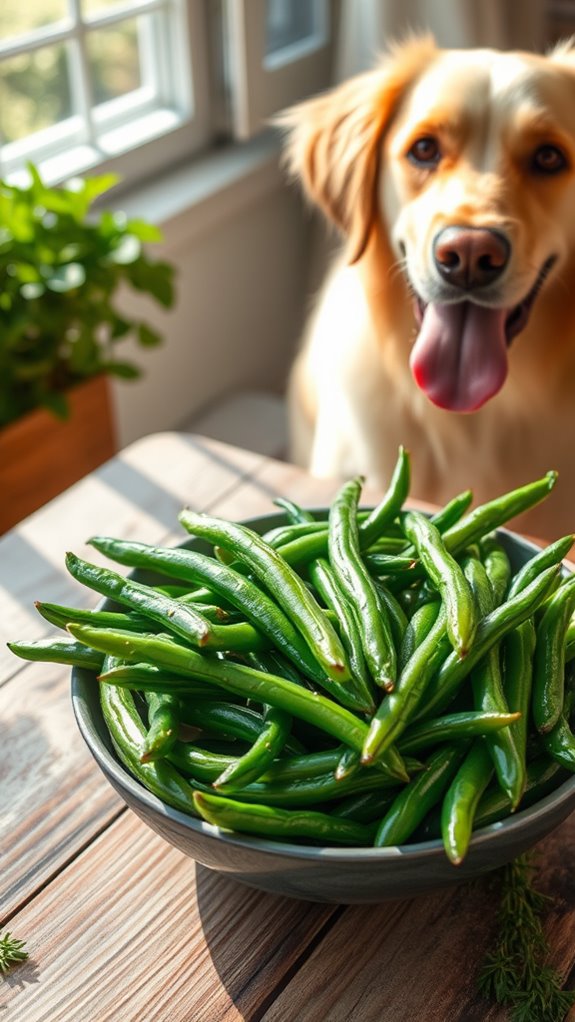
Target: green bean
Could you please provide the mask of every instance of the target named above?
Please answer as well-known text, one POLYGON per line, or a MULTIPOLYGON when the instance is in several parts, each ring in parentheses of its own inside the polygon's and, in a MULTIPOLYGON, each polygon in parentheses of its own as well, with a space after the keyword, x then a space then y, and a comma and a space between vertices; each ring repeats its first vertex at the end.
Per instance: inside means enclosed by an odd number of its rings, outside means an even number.
POLYGON ((265 637, 248 622, 223 625, 217 625, 210 622, 198 611, 153 589, 149 586, 134 581, 109 570, 82 560, 69 552, 66 556, 66 566, 75 579, 108 598, 137 610, 168 631, 199 647, 224 650, 243 649, 259 649, 265 646, 265 637))
POLYGON ((431 521, 441 534, 461 519, 462 516, 468 508, 472 501, 473 497, 471 490, 466 490, 452 498, 447 504, 437 512, 431 516, 431 521))
MULTIPOLYGON (((368 726, 348 710, 318 693, 313 693, 285 679, 225 660, 207 658, 162 636, 142 636, 135 633, 98 629, 72 624, 68 628, 73 636, 87 645, 126 660, 140 661, 145 660, 165 670, 173 670, 181 679, 173 688, 176 693, 185 692, 188 680, 210 682, 229 692, 275 706, 318 727, 335 738, 361 751, 368 726)), ((405 781, 408 775, 396 754, 390 767, 394 775, 405 781)), ((109 673, 107 680, 115 684, 123 682, 109 673)))
MULTIPOLYGON (((527 765, 527 781, 520 811, 534 804, 555 788, 567 775, 559 765, 546 755, 538 757, 527 765)), ((475 814, 473 826, 473 834, 484 827, 503 820, 512 814, 512 808, 508 798, 497 783, 492 783, 480 798, 475 814)), ((440 814, 435 808, 428 816, 423 825, 418 831, 417 836, 418 840, 431 840, 441 836, 440 814)))
POLYGON ((399 666, 401 672, 417 648, 426 637, 436 620, 440 610, 440 600, 425 604, 416 610, 407 625, 399 651, 399 666))
POLYGON ((396 680, 396 654, 387 612, 380 596, 362 561, 359 546, 356 516, 359 497, 361 492, 361 480, 356 478, 343 485, 331 505, 329 515, 329 556, 331 565, 340 586, 353 608, 366 661, 376 685, 388 690, 392 688, 396 680))
POLYGON ((571 535, 567 535, 546 547, 529 559, 512 579, 508 594, 508 600, 521 591, 528 585, 544 570, 559 564, 567 555, 573 544, 575 537, 571 535))
POLYGON ((341 745, 336 748, 332 748, 308 753, 304 753, 279 759, 269 768, 264 776, 265 781, 271 781, 281 784, 290 783, 296 780, 304 780, 322 775, 334 775, 342 755, 347 746, 341 745))
MULTIPOLYGON (((426 581, 425 581, 410 588, 401 590, 398 594, 398 599, 408 618, 411 619, 418 609, 430 603, 435 603, 439 604, 441 600, 439 593, 426 581)), ((389 586, 391 580, 387 580, 389 586)))
POLYGON ((411 780, 396 797, 378 826, 374 842, 375 847, 381 847, 404 844, 414 832, 431 808, 439 801, 458 767, 463 754, 459 747, 444 746, 434 752, 429 758, 426 769, 411 780))
POLYGON ((397 791, 402 785, 395 779, 380 774, 376 771, 363 769, 341 779, 337 779, 333 773, 287 781, 268 780, 265 776, 254 782, 234 791, 234 798, 242 802, 270 805, 288 808, 297 806, 310 807, 329 803, 351 794, 370 791, 392 790, 397 791))
POLYGON ((308 567, 311 580, 323 600, 336 614, 341 624, 341 636, 353 681, 360 688, 369 714, 375 710, 374 695, 374 686, 366 665, 359 628, 351 607, 339 588, 332 568, 328 561, 323 558, 318 558, 311 561, 308 567))
POLYGON ((373 577, 383 579, 396 588, 406 587, 417 581, 425 578, 425 571, 414 555, 407 556, 403 554, 393 555, 387 553, 367 552, 362 556, 366 567, 373 577))
POLYGON ((45 602, 35 601, 35 606, 42 617, 50 623, 65 630, 68 623, 71 622, 91 624, 96 627, 116 627, 139 631, 150 631, 150 620, 143 615, 71 607, 45 602))
MULTIPOLYGON (((157 591, 176 599, 194 604, 211 604, 214 600, 214 592, 210 589, 206 587, 199 587, 190 590, 189 585, 170 584, 154 585, 154 587, 157 591)), ((109 540, 110 543, 129 543, 129 541, 113 540, 109 540)), ((88 540, 90 544, 95 546, 92 540, 88 540)), ((94 537, 95 541, 100 537, 94 537)))
POLYGON ((494 770, 489 750, 480 742, 475 742, 457 771, 443 799, 441 818, 442 839, 447 856, 454 865, 459 865, 466 856, 473 828, 474 818, 480 798, 490 782, 494 770))
POLYGON ((373 823, 380 820, 393 801, 395 793, 389 790, 373 791, 349 795, 344 799, 331 811, 331 815, 338 818, 354 820, 360 823, 373 823))
POLYGON ((388 488, 382 499, 363 522, 359 525, 358 534, 359 546, 364 550, 368 548, 378 536, 384 532, 387 525, 396 517, 408 495, 410 484, 410 459, 409 454, 405 448, 400 445, 397 459, 388 488))
POLYGON ((362 750, 362 763, 368 764, 395 742, 410 722, 431 678, 439 665, 443 662, 450 645, 446 632, 446 614, 443 605, 437 618, 426 637, 416 649, 400 674, 396 689, 383 698, 370 723, 369 728, 362 750))
POLYGON ((287 741, 292 723, 290 715, 284 711, 272 706, 264 707, 262 730, 249 749, 231 765, 224 770, 213 782, 214 787, 225 794, 258 779, 281 753, 287 741))
POLYGON ((575 736, 572 732, 569 721, 569 714, 565 711, 571 708, 569 699, 565 704, 564 709, 554 727, 542 737, 545 750, 553 760, 571 772, 575 772, 575 736))
POLYGON ((178 737, 181 714, 181 702, 176 696, 169 694, 159 694, 150 692, 146 696, 146 701, 148 705, 148 729, 141 749, 140 762, 147 763, 165 757, 172 747, 178 737))
POLYGON ((507 634, 503 642, 502 651, 504 690, 509 710, 519 712, 521 716, 512 728, 518 753, 526 761, 527 736, 530 714, 532 684, 533 656, 535 645, 535 628, 533 619, 529 619, 507 634))
POLYGON ((102 682, 100 689, 100 698, 103 716, 118 756, 133 776, 155 795, 167 804, 185 812, 197 815, 193 801, 193 791, 187 780, 169 763, 164 760, 141 763, 140 758, 140 749, 145 736, 145 728, 135 706, 133 698, 130 692, 102 682))
POLYGON ((189 776, 195 782, 202 782, 211 785, 216 778, 226 769, 234 764, 237 760, 236 756, 202 748, 190 742, 184 742, 177 740, 167 754, 167 760, 185 776, 189 776))
POLYGON ((223 737, 237 738, 245 742, 252 743, 260 735, 263 724, 262 714, 254 709, 243 704, 220 700, 213 698, 206 700, 190 699, 182 698, 182 722, 204 731, 213 732, 223 737))
POLYGON ((336 781, 340 781, 354 775, 361 767, 361 758, 359 753, 353 749, 347 748, 342 753, 334 774, 336 781))
POLYGON ((388 618, 394 647, 397 651, 401 646, 406 629, 408 625, 408 619, 401 605, 398 600, 383 582, 375 581, 375 588, 386 611, 388 618))
POLYGON ((543 615, 537 627, 533 667, 532 713, 535 726, 540 733, 546 733, 552 730, 559 720, 563 708, 565 659, 565 639, 569 622, 575 606, 575 575, 572 575, 546 603, 543 615))
MULTIPOLYGON (((277 547, 277 551, 289 565, 295 565, 306 564, 309 560, 319 557, 324 557, 328 555, 328 529, 309 535, 304 535, 294 539, 290 542, 277 547)), ((385 553, 386 557, 400 553, 405 548, 405 539, 398 537, 383 537, 371 548, 375 553, 379 551, 385 553)), ((358 522, 362 518, 358 512, 358 522)))
MULTIPOLYGON (((396 580, 401 579, 405 585, 425 577, 425 571, 416 558, 417 551, 414 545, 410 544, 405 546, 401 554, 395 557, 370 552, 365 555, 365 562, 371 572, 376 575, 392 574, 396 580)), ((459 520, 468 507, 472 499, 471 491, 467 490, 455 497, 429 519, 432 525, 442 534, 459 520)))
POLYGON ((264 543, 256 533, 244 526, 186 510, 180 513, 179 520, 186 529, 194 534, 230 549, 248 564, 252 570, 265 584, 306 641, 313 654, 332 680, 344 682, 350 678, 342 645, 333 628, 328 622, 303 582, 277 552, 264 543))
POLYGON ((516 516, 530 509, 547 498, 556 484, 558 473, 551 470, 542 478, 505 494, 476 508, 446 531, 443 535, 443 540, 448 551, 454 556, 489 533, 500 527, 516 516))
MULTIPOLYGON (((527 771, 527 782, 520 809, 526 808, 534 804, 555 788, 564 775, 559 764, 544 756, 528 764, 527 771)), ((487 790, 480 800, 476 813, 474 826, 476 830, 509 816, 512 812, 512 808, 504 793, 498 787, 487 790)))
POLYGON ((548 568, 536 577, 526 588, 502 605, 496 608, 480 621, 476 633, 474 643, 465 660, 461 660, 453 650, 446 659, 428 687, 425 707, 416 713, 417 717, 438 715, 449 704, 462 683, 482 657, 510 631, 532 615, 545 598, 557 575, 557 568, 548 568))
POLYGON ((521 714, 517 712, 501 713, 470 710, 447 715, 412 725, 404 731, 398 743, 398 747, 402 754, 411 754, 423 751, 436 743, 460 741, 479 736, 484 736, 514 724, 519 721, 521 714))
MULTIPOLYGON (((311 523, 316 520, 312 512, 303 508, 294 502, 284 497, 274 498, 274 504, 283 509, 286 513, 288 520, 291 524, 296 524, 311 523)), ((323 522, 324 528, 328 524, 323 522)))
POLYGON ((311 522, 301 522, 279 526, 263 534, 262 539, 272 547, 277 548, 287 544, 304 536, 323 534, 327 535, 327 523, 323 521, 313 521, 311 522))
MULTIPOLYGON (((178 684, 178 678, 170 671, 165 671, 149 663, 126 663, 120 662, 100 671, 98 680, 116 684, 121 683, 123 687, 130 688, 144 692, 172 692, 174 686, 178 684)), ((191 683, 186 689, 186 696, 198 696, 216 700, 218 694, 212 685, 205 684, 200 681, 191 683)))
POLYGON ((509 587, 511 576, 511 566, 509 558, 504 548, 497 538, 495 534, 491 534, 480 541, 480 557, 483 564, 493 592, 495 606, 500 605, 506 597, 509 587))
POLYGON ((290 620, 271 598, 264 593, 251 581, 235 570, 218 563, 212 558, 192 550, 155 547, 140 543, 116 540, 105 537, 93 537, 89 542, 101 552, 124 565, 163 572, 190 582, 204 581, 222 598, 241 611, 250 622, 256 626, 308 676, 318 683, 323 679, 324 673, 290 620))
MULTIPOLYGON (((517 807, 522 797, 526 780, 525 759, 521 756, 511 729, 505 729, 489 735, 485 739, 501 787, 507 793, 513 808, 517 807)), ((495 643, 480 660, 471 672, 471 683, 476 709, 486 712, 507 713, 509 709, 504 693, 500 666, 499 643, 495 643)), ((475 557, 467 557, 464 563, 464 570, 472 586, 477 604, 484 619, 495 607, 495 594, 483 564, 475 557)))
POLYGON ((460 567, 444 546, 439 532, 421 512, 411 511, 400 514, 400 523, 406 535, 415 545, 421 562, 431 582, 438 590, 444 602, 447 618, 447 631, 454 649, 464 658, 473 640, 477 624, 477 614, 471 589, 460 567))
POLYGON ((27 642, 21 641, 8 642, 7 645, 11 652, 23 659, 38 662, 54 662, 66 665, 76 666, 97 672, 101 670, 103 658, 101 654, 70 638, 46 638, 27 642))
POLYGON ((333 843, 349 845, 369 845, 374 829, 353 821, 336 819, 328 814, 315 811, 282 810, 261 805, 249 805, 225 798, 196 791, 194 798, 196 810, 207 822, 222 829, 261 836, 286 839, 303 838, 318 842, 324 845, 333 843))

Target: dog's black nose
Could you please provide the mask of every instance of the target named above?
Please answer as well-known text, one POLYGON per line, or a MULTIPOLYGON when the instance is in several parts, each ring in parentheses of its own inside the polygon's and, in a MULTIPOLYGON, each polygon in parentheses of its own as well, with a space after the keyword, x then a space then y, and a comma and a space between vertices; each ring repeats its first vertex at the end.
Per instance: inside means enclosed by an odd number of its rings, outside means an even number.
POLYGON ((443 279, 455 287, 470 290, 486 286, 498 278, 503 272, 508 262, 510 253, 510 245, 505 235, 493 229, 458 226, 451 226, 440 231, 433 243, 433 254, 436 267, 443 279))

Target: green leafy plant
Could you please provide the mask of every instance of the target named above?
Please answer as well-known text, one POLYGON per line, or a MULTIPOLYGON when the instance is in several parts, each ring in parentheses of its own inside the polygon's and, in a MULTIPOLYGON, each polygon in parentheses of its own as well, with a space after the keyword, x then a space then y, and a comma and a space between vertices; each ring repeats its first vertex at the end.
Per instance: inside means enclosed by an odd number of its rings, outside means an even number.
POLYGON ((159 344, 163 338, 145 322, 127 318, 114 304, 120 285, 146 294, 166 308, 174 303, 173 267, 165 261, 151 259, 143 245, 161 240, 160 232, 152 225, 108 210, 95 215, 92 207, 95 200, 117 183, 117 177, 110 175, 75 180, 64 187, 48 188, 33 165, 29 165, 30 185, 19 186, 0 180, 0 427, 35 408, 44 406, 65 419, 68 408, 66 392, 72 384, 101 373, 132 379, 140 374, 136 364, 117 358, 117 344, 130 336, 145 348, 159 344))

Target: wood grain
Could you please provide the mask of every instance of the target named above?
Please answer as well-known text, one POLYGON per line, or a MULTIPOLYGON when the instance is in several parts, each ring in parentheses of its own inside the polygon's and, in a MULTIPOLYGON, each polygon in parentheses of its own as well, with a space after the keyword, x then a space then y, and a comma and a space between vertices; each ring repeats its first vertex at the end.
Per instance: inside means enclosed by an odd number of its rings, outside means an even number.
MULTIPOLYGON (((263 1016, 261 1022, 283 1022, 287 1017, 303 1022, 345 1022, 355 1018, 365 1022, 447 1022, 505 1022, 509 1013, 479 997, 476 986, 478 971, 496 930, 497 895, 486 880, 417 899, 367 907, 349 907, 263 1016)), ((564 978, 569 976, 575 962, 575 877, 565 858, 575 836, 575 815, 539 845, 537 885, 552 896, 546 922, 553 954, 551 963, 564 978)))
MULTIPOLYGON (((123 456, 71 490, 7 536, 3 544, 11 556, 2 564, 4 591, 0 590, 0 604, 6 611, 1 625, 6 639, 39 637, 56 631, 33 611, 33 602, 37 597, 78 606, 94 606, 100 597, 74 582, 63 569, 64 551, 70 547, 92 560, 100 559, 93 548, 85 546, 85 538, 94 532, 134 537, 145 542, 173 542, 180 537, 177 515, 187 498, 197 509, 218 508, 218 502, 260 463, 261 457, 211 442, 163 434, 132 446, 123 456), (102 484, 99 502, 88 501, 93 484, 102 484), (118 502, 119 480, 134 500, 118 502), (8 601, 6 587, 13 583, 15 592, 8 601), (136 486, 136 476, 142 480, 139 491, 136 486), (46 558, 35 555, 45 548, 46 558), (132 480, 124 478, 130 469, 132 480)), ((9 736, 11 755, 0 760, 0 832, 11 836, 3 852, 0 876, 0 904, 3 917, 11 914, 32 894, 35 885, 43 884, 117 814, 122 804, 98 769, 80 737, 70 703, 70 668, 46 663, 25 663, 3 648, 0 654, 0 715, 3 733, 9 736)))
POLYGON ((230 492, 262 462, 261 456, 201 438, 164 433, 141 440, 31 516, 0 540, 0 599, 3 611, 0 623, 0 682, 6 682, 22 665, 6 648, 5 641, 39 638, 53 631, 34 611, 33 601, 39 599, 79 606, 94 606, 99 597, 80 586, 67 574, 64 563, 67 549, 95 563, 110 563, 85 542, 92 534, 106 534, 153 543, 175 543, 186 535, 176 520, 179 512, 186 503, 198 510, 208 509, 230 492))
POLYGON ((0 832, 8 839, 2 842, 2 868, 0 872, 0 903, 2 916, 9 916, 42 884, 46 882, 125 806, 104 778, 81 738, 73 716, 70 700, 70 669, 60 665, 30 663, 11 683, 0 688, 0 720, 11 753, 0 760, 0 832))
POLYGON ((202 868, 164 842, 130 812, 118 820, 10 922, 12 932, 28 936, 29 962, 14 971, 0 992, 0 1015, 5 1022, 214 1022, 233 1022, 256 1018, 270 992, 276 989, 337 910, 332 907, 290 901, 257 892, 202 868))

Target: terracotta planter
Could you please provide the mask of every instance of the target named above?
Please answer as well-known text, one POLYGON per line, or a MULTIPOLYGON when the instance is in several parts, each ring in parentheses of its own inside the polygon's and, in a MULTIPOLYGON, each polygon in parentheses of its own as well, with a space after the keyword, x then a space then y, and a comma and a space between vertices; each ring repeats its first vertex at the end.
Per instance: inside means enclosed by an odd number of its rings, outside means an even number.
POLYGON ((34 411, 0 430, 0 533, 4 532, 112 456, 117 449, 108 378, 104 376, 97 376, 72 388, 69 393, 70 417, 65 421, 61 421, 45 410, 34 411))

